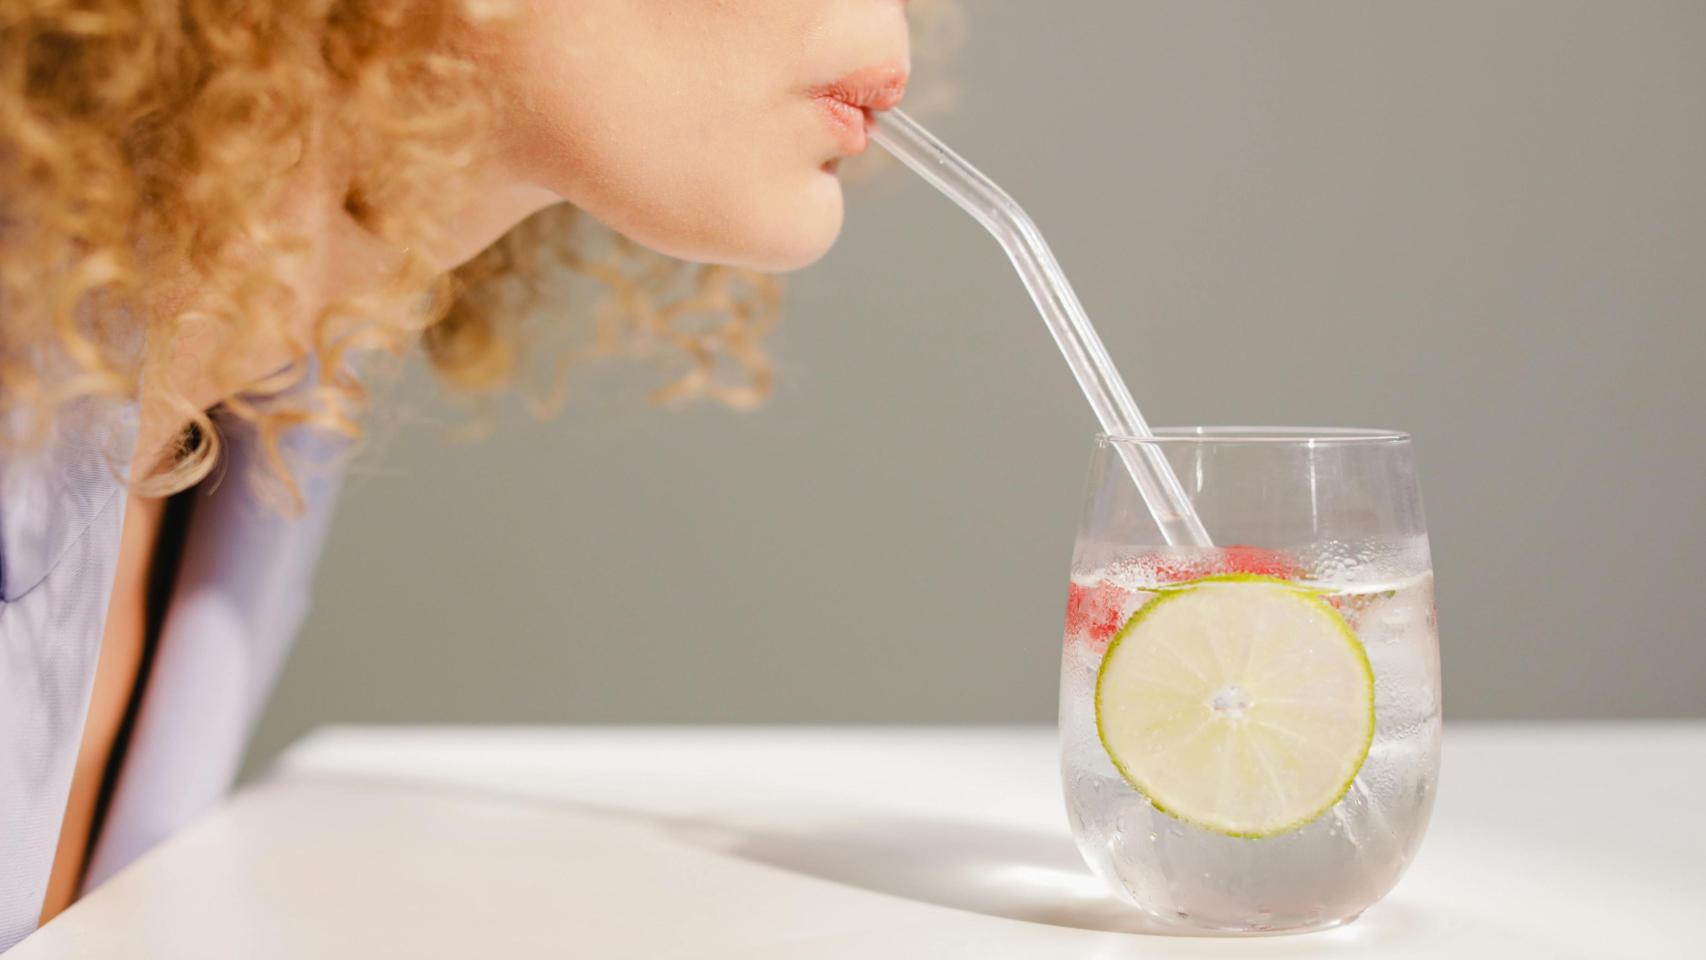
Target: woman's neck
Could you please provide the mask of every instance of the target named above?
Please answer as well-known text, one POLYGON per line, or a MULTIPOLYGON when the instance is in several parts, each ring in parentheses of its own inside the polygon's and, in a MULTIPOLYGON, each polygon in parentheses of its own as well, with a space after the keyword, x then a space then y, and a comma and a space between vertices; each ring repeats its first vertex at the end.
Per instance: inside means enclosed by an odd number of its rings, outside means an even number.
MULTIPOLYGON (((175 336, 169 360, 158 375, 169 379, 164 389, 144 389, 131 476, 141 478, 162 462, 191 421, 191 409, 206 411, 286 367, 298 357, 293 344, 313 344, 316 320, 331 305, 381 289, 398 267, 404 254, 363 227, 344 206, 348 176, 328 176, 322 171, 304 170, 284 194, 276 227, 297 236, 304 246, 276 272, 291 294, 282 330, 257 342, 222 324, 185 324, 175 336)), ((558 201, 550 192, 517 179, 494 163, 456 184, 445 184, 445 189, 469 198, 436 231, 441 240, 425 253, 430 269, 451 271, 486 248, 521 221, 558 201)), ((191 271, 182 268, 156 271, 155 276, 170 277, 151 292, 151 309, 181 314, 195 306, 196 281, 191 271)))

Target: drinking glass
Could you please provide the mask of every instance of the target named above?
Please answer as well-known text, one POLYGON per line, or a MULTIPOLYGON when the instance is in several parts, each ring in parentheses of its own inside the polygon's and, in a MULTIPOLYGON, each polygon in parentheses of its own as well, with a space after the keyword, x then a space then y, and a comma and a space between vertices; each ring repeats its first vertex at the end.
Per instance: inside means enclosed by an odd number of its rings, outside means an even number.
POLYGON ((1066 805, 1077 844, 1093 871, 1159 926, 1181 932, 1254 933, 1320 929, 1352 920, 1391 889, 1416 853, 1435 799, 1442 708, 1431 562, 1410 437, 1399 432, 1286 428, 1186 428, 1161 430, 1152 438, 1098 436, 1072 561, 1061 675, 1059 720, 1066 805), (1158 450, 1172 467, 1217 547, 1170 547, 1152 519, 1121 456, 1158 450))

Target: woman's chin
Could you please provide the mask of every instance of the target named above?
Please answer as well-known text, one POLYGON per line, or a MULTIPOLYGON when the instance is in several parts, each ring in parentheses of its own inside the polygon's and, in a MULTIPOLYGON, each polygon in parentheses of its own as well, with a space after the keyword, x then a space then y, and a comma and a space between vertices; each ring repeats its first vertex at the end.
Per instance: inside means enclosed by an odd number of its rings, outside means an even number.
POLYGON ((827 254, 840 235, 844 214, 841 186, 835 176, 817 173, 810 184, 785 197, 775 197, 773 204, 755 204, 741 230, 725 235, 726 245, 708 260, 771 273, 789 272, 809 266, 827 254))
POLYGON ((841 231, 844 213, 841 187, 836 177, 815 171, 810 181, 785 192, 749 193, 747 202, 725 209, 683 243, 660 250, 682 259, 725 265, 771 273, 781 273, 801 269, 818 261, 832 248, 841 231))
POLYGON ((718 261, 729 265, 768 273, 786 273, 809 267, 821 259, 830 251, 839 235, 840 222, 838 217, 833 226, 812 236, 792 236, 784 238, 775 243, 732 254, 718 261))

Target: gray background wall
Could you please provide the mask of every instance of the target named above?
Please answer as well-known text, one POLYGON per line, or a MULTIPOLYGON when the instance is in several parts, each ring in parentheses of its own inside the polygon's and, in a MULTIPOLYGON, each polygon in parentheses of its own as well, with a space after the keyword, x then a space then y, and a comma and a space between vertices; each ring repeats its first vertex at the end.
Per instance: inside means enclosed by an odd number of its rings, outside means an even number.
MULTIPOLYGON (((1706 4, 1691 2, 1142 2, 970 2, 956 108, 930 125, 1016 195, 1043 227, 1153 423, 1360 424, 1408 429, 1417 436, 1439 579, 1448 713, 1456 719, 1705 716, 1706 441, 1706 4)), ((993 242, 945 201, 899 170, 853 190, 845 239, 823 264, 791 280, 786 321, 772 341, 783 368, 774 403, 758 414, 648 409, 636 370, 591 373, 565 415, 548 424, 506 414, 495 436, 474 446, 446 443, 435 387, 416 369, 399 390, 385 437, 352 480, 320 575, 317 605, 257 739, 256 760, 325 721, 1045 721, 1053 715, 1065 572, 1094 421, 993 242)))

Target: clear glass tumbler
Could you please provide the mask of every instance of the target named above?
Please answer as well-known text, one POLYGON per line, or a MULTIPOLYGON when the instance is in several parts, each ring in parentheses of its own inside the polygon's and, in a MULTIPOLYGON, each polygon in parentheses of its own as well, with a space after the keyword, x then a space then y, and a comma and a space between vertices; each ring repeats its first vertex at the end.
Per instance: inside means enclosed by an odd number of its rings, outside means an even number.
POLYGON ((1061 677, 1060 727, 1065 798, 1075 839, 1090 868, 1162 928, 1202 933, 1303 931, 1347 923, 1389 891, 1412 860, 1430 817, 1437 781, 1441 711, 1438 646, 1430 555, 1409 436, 1392 432, 1275 428, 1191 428, 1160 431, 1155 438, 1098 437, 1072 563, 1061 677), (1121 447, 1153 447, 1171 464, 1217 547, 1168 547, 1126 470, 1121 447))

